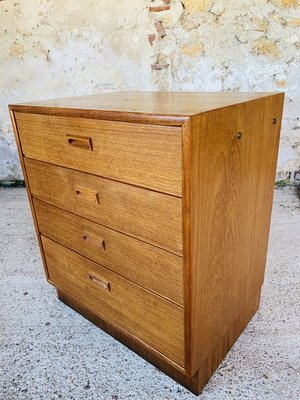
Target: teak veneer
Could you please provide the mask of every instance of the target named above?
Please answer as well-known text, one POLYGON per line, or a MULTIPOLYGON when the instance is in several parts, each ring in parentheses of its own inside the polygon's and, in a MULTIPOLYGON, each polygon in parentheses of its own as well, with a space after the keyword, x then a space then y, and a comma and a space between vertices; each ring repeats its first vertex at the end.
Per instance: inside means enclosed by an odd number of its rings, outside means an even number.
POLYGON ((259 307, 261 287, 263 283, 284 95, 280 93, 150 93, 121 92, 14 105, 9 108, 47 279, 57 288, 59 299, 83 315, 193 392, 198 394, 259 307))

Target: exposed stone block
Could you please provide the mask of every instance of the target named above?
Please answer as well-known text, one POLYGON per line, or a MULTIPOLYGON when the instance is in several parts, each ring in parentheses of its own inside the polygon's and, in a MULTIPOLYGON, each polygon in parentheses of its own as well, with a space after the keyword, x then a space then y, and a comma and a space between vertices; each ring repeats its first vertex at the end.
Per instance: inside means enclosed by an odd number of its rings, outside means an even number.
POLYGON ((189 44, 185 44, 180 47, 181 51, 182 54, 187 55, 193 57, 195 57, 200 54, 203 53, 204 48, 202 43, 198 42, 198 43, 189 44))
POLYGON ((160 12, 170 10, 170 5, 166 5, 162 6, 157 6, 149 7, 149 11, 152 12, 160 12))
POLYGON ((210 10, 213 4, 213 0, 182 0, 183 5, 184 4, 186 11, 186 12, 190 13, 191 12, 206 12, 210 10))
POLYGON ((149 34, 148 36, 148 40, 150 45, 153 46, 153 44, 155 40, 156 35, 154 34, 149 34))
POLYGON ((166 36, 166 34, 162 24, 160 21, 155 21, 154 25, 159 37, 162 38, 165 36, 166 36))
POLYGON ((272 42, 265 38, 262 38, 255 41, 252 46, 252 49, 255 54, 264 55, 268 55, 278 59, 280 58, 280 52, 276 44, 277 43, 272 42))
POLYGON ((271 3, 276 6, 280 8, 296 8, 300 5, 299 0, 271 0, 271 3))

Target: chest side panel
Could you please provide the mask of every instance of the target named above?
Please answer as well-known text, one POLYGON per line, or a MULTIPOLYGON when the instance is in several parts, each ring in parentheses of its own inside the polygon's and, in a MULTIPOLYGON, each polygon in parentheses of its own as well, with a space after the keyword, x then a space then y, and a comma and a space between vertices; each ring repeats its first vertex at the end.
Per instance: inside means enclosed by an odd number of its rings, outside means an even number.
POLYGON ((191 344, 190 367, 192 375, 204 364, 207 374, 216 367, 257 309, 260 291, 264 276, 270 221, 281 120, 283 95, 276 95, 206 113, 192 119, 191 134, 191 150, 190 229, 190 282, 191 288, 189 300, 190 334, 191 344))

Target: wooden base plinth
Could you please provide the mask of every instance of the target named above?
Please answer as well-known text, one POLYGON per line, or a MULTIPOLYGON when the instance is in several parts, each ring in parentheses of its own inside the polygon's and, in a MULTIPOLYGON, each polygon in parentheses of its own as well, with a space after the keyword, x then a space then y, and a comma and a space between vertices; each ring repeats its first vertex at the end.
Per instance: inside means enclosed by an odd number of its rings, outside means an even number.
POLYGON ((163 372, 196 395, 200 393, 214 372, 256 312, 259 306, 260 296, 260 292, 250 300, 247 308, 240 316, 230 328, 226 335, 220 341, 214 350, 200 367, 196 374, 192 378, 186 375, 157 356, 143 344, 135 340, 133 337, 97 316, 83 303, 71 295, 57 288, 58 297, 61 301, 76 311, 90 321, 115 338, 163 372))

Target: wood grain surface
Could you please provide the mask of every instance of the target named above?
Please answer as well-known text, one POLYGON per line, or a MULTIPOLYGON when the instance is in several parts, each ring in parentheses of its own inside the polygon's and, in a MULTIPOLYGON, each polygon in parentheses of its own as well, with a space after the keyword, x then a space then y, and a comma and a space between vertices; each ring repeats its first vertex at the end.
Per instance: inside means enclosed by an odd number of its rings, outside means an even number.
POLYGON ((144 241, 182 256, 182 212, 181 199, 136 187, 105 179, 92 175, 25 158, 25 162, 31 188, 31 192, 34 197, 61 208, 111 228, 138 238, 144 241), (75 194, 80 187, 83 194, 75 194), (96 192, 99 197, 99 204, 95 199, 96 192))
POLYGON ((60 299, 113 335, 195 393, 199 393, 257 310, 264 276, 284 95, 264 93, 149 93, 122 92, 54 100, 9 106, 28 193, 48 280, 57 287, 60 299))
POLYGON ((182 306, 183 302, 183 262, 182 258, 160 249, 80 217, 52 206, 41 201, 34 199, 34 205, 39 227, 41 234, 100 264, 134 282, 152 291, 161 295, 182 306))
POLYGON ((27 193, 31 211, 38 242, 41 255, 45 274, 48 280, 49 277, 47 266, 39 232, 38 224, 33 204, 33 201, 29 184, 26 168, 24 161, 22 147, 16 123, 15 116, 14 112, 10 110, 10 116, 14 133, 16 143, 19 157, 22 170, 27 193))
POLYGON ((267 250, 270 221, 282 112, 283 95, 277 95, 206 113, 191 120, 191 148, 190 205, 191 209, 190 222, 188 213, 184 223, 190 224, 190 236, 185 243, 191 251, 190 265, 184 266, 191 269, 190 307, 185 310, 190 315, 191 331, 191 348, 190 377, 194 374, 224 336, 235 320, 242 314, 250 300, 260 289, 263 282, 267 250))
POLYGON ((108 321, 112 320, 129 332, 169 358, 182 367, 184 363, 184 336, 183 309, 169 302, 110 271, 109 270, 42 236, 42 240, 49 272, 50 281, 73 295, 83 302, 102 318, 108 321), (110 290, 105 289, 91 280, 89 276, 94 276, 99 280, 108 282, 110 290))
POLYGON ((99 317, 95 312, 84 303, 74 296, 60 288, 57 287, 58 298, 64 303, 70 307, 103 330, 149 362, 165 373, 177 382, 184 386, 195 394, 199 393, 198 384, 198 373, 192 379, 186 375, 183 368, 162 354, 122 328, 113 321, 108 322, 99 317))
POLYGON ((148 124, 169 125, 181 126, 190 117, 201 113, 255 99, 268 96, 270 93, 250 93, 228 92, 218 93, 208 92, 127 92, 117 92, 67 98, 34 102, 15 105, 9 105, 13 111, 65 116, 71 116, 83 118, 91 118, 114 121, 123 121, 148 124))
POLYGON ((181 132, 179 128, 103 121, 23 113, 15 113, 19 134, 21 139, 23 152, 26 157, 40 160, 128 183, 175 195, 181 196, 182 184, 181 132), (85 147, 90 141, 90 148, 85 147))

